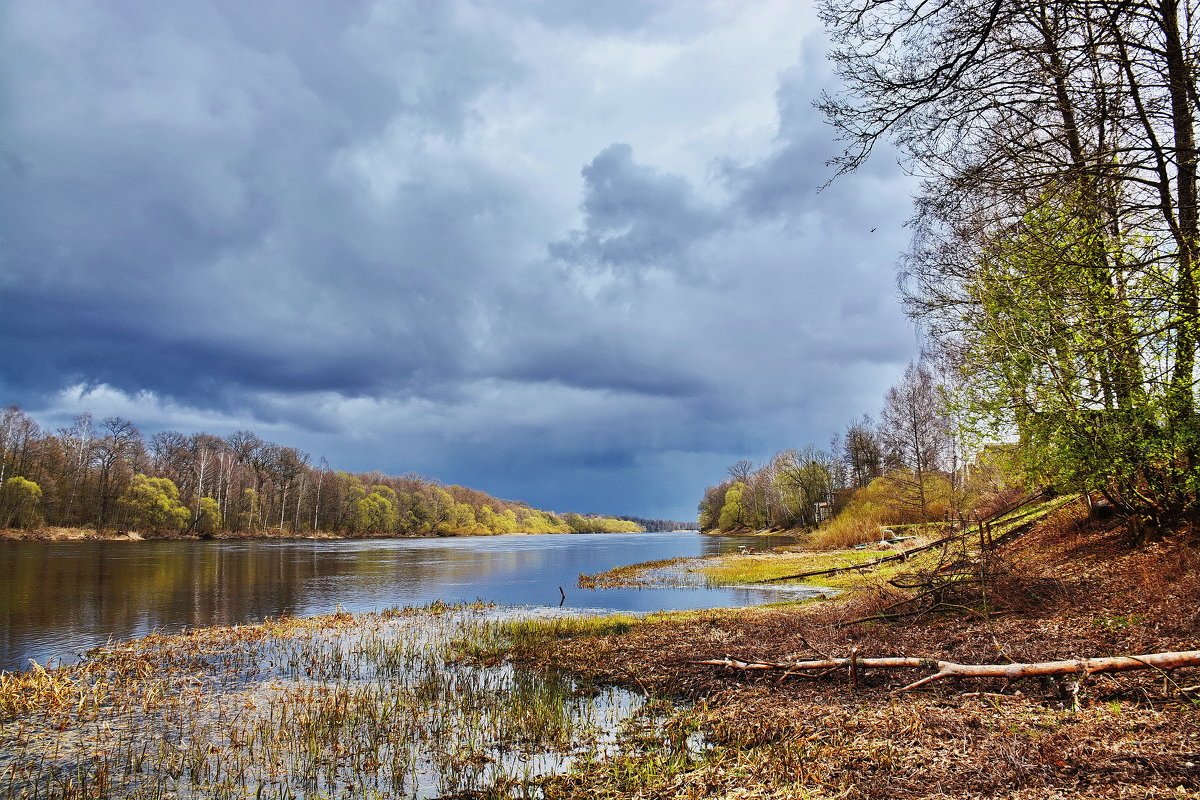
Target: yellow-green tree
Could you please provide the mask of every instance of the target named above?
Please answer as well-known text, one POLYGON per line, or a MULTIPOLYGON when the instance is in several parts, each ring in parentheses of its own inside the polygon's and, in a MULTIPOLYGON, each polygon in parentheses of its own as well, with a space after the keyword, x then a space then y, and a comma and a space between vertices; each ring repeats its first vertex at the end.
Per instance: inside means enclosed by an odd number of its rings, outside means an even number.
POLYGON ((747 485, 739 481, 734 483, 726 492, 724 504, 720 512, 718 527, 722 530, 732 530, 743 525, 743 513, 742 498, 747 485))
POLYGON ((399 520, 396 492, 389 487, 381 485, 371 486, 371 492, 355 500, 355 528, 362 531, 384 533, 396 531, 399 520))
POLYGON ((202 534, 212 534, 221 528, 222 520, 219 504, 213 497, 201 497, 198 504, 197 523, 197 531, 202 534))
POLYGON ((119 498, 119 503, 131 526, 139 529, 160 531, 165 530, 180 531, 187 525, 191 518, 191 512, 179 502, 179 492, 174 482, 166 478, 155 478, 139 473, 134 476, 129 486, 119 498))
POLYGON ((0 489, 0 527, 17 527, 24 528, 35 527, 41 524, 42 519, 39 507, 42 496, 42 490, 38 484, 21 476, 7 478, 0 489))

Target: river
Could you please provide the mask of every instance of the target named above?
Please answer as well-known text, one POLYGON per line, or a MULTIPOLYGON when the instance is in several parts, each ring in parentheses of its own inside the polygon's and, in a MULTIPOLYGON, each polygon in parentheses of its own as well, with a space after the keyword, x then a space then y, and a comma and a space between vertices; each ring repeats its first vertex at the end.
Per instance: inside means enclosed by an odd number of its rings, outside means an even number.
POLYGON ((740 549, 759 550, 785 542, 782 537, 704 536, 694 532, 634 534, 565 534, 421 539, 205 541, 0 542, 0 670, 23 670, 34 660, 41 664, 74 662, 84 651, 108 641, 139 637, 156 630, 171 632, 182 628, 255 622, 269 616, 322 614, 340 607, 355 612, 434 602, 469 602, 479 599, 506 606, 563 607, 582 610, 637 612, 751 605, 781 599, 780 590, 718 587, 714 588, 579 589, 577 576, 648 560, 713 555, 740 549))

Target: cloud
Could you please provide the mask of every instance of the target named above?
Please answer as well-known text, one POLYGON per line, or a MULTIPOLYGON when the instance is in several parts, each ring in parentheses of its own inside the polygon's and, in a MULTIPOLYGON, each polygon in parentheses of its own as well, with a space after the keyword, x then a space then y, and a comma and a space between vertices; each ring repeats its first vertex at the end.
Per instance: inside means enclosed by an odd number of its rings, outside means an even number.
POLYGON ((687 249, 721 227, 723 217, 697 199, 686 180, 634 162, 632 149, 628 144, 616 143, 604 149, 582 170, 585 185, 582 205, 585 227, 572 233, 568 239, 551 243, 549 251, 552 256, 575 263, 589 263, 621 269, 658 267, 684 271, 688 268, 687 249))
POLYGON ((560 509, 688 515, 705 484, 719 478, 721 463, 815 441, 876 405, 915 345, 892 297, 892 262, 903 245, 911 181, 885 159, 817 194, 836 144, 809 103, 830 81, 811 8, 784 0, 753 4, 519 2, 202 3, 119 6, 16 0, 0 37, 0 66, 9 80, 0 157, 0 390, 51 426, 82 410, 127 416, 144 427, 226 431, 247 427, 348 468, 423 472, 560 509))

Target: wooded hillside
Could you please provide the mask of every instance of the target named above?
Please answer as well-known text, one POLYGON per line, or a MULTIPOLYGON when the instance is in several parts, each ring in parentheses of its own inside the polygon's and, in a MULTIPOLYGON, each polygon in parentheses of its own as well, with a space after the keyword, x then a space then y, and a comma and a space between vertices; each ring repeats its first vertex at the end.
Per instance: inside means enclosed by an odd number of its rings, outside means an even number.
POLYGON ((226 437, 165 431, 145 437, 130 420, 114 417, 96 422, 89 414, 79 415, 71 427, 48 433, 19 408, 11 407, 0 415, 0 528, 35 528, 43 525, 167 533, 191 533, 205 536, 273 532, 277 535, 321 532, 348 535, 474 535, 518 533, 633 532, 643 530, 637 523, 608 517, 554 514, 458 485, 445 486, 415 473, 399 477, 377 473, 353 474, 332 469, 323 458, 314 464, 309 454, 264 440, 245 430, 226 437))

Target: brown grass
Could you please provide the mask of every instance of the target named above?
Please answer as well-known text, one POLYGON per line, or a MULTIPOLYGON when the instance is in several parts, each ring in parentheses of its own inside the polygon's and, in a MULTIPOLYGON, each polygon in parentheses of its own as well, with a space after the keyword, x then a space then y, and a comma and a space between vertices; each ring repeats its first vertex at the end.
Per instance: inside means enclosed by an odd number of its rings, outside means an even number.
MULTIPOLYGON (((1133 548, 1129 532, 1116 521, 1090 521, 1079 503, 1059 511, 1002 550, 1007 568, 988 589, 991 614, 920 614, 899 622, 846 624, 906 596, 887 583, 865 582, 853 596, 812 606, 709 613, 639 625, 622 634, 559 641, 528 657, 563 665, 606 680, 632 685, 696 703, 695 721, 715 749, 708 759, 644 781, 639 797, 957 798, 962 797, 1200 798, 1200 706, 1180 688, 1200 684, 1200 670, 1179 670, 1169 676, 1149 671, 1089 678, 1078 689, 1082 709, 1074 712, 1070 681, 944 682, 901 696, 892 691, 917 677, 908 672, 864 673, 856 693, 842 671, 809 679, 772 673, 744 673, 694 664, 695 660, 729 655, 749 659, 781 660, 821 654, 846 655, 855 647, 862 656, 919 655, 977 664, 1195 649, 1200 641, 1200 536, 1188 526, 1154 546, 1133 548)), ((595 766, 581 784, 559 779, 549 796, 571 796, 585 785, 591 796, 625 797, 635 794, 609 767, 595 766)))
POLYGON ((882 537, 880 528, 886 523, 883 512, 872 510, 857 511, 848 509, 814 532, 809 545, 814 549, 838 549, 852 547, 858 544, 881 541, 882 537))

